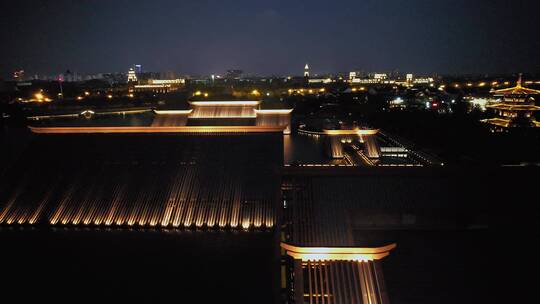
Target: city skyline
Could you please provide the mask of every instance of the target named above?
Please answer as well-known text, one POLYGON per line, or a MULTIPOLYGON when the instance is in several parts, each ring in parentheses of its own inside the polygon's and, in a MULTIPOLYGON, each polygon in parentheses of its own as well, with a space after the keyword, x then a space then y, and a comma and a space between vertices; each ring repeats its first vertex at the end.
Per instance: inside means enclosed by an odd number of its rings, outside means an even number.
POLYGON ((8 80, 15 71, 22 69, 30 75, 63 73, 68 70, 86 74, 105 72, 122 72, 134 64, 142 64, 146 71, 176 71, 187 74, 217 74, 235 68, 257 75, 299 75, 305 62, 310 64, 313 73, 334 73, 354 70, 377 71, 397 70, 417 74, 492 73, 539 72, 540 49, 538 40, 531 39, 526 34, 534 25, 534 13, 540 5, 532 1, 448 1, 407 3, 400 1, 346 1, 336 4, 317 1, 309 5, 276 2, 271 4, 250 3, 241 1, 226 5, 214 1, 179 3, 167 1, 156 3, 133 1, 71 3, 64 1, 23 1, 0 5, 5 15, 0 32, 7 42, 2 57, 11 59, 0 63, 0 76, 8 80))

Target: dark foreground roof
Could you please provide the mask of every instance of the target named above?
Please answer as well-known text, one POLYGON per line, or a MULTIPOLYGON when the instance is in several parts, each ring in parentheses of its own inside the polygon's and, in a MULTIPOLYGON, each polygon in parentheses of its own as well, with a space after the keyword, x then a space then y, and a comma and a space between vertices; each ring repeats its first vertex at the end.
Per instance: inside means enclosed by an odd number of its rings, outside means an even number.
POLYGON ((278 132, 253 134, 97 134, 38 134, 32 143, 3 179, 0 195, 0 224, 102 225, 180 227, 253 228, 273 227, 276 220, 274 209, 278 199, 280 183, 280 171, 283 161, 282 134, 278 132))
POLYGON ((288 242, 302 246, 324 247, 329 246, 346 247, 350 246, 373 247, 385 245, 397 241, 386 236, 383 230, 406 229, 447 229, 464 228, 471 225, 487 225, 487 210, 488 200, 485 188, 481 187, 482 179, 487 183, 487 176, 481 175, 469 176, 451 173, 441 170, 434 172, 424 168, 400 170, 385 169, 363 170, 343 168, 332 170, 311 170, 291 167, 290 172, 286 173, 283 183, 288 242))

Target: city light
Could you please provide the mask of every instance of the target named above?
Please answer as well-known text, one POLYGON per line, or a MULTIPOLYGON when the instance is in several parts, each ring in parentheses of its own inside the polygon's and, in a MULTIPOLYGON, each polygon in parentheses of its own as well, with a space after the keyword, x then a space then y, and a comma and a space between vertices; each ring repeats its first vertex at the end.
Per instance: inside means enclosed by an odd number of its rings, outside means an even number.
POLYGON ((395 98, 392 102, 392 103, 397 104, 401 104, 405 101, 400 97, 395 98))
POLYGON ((540 74, 536 72, 540 50, 525 30, 539 31, 526 21, 537 20, 538 9, 529 3, 499 4, 477 1, 451 5, 442 1, 396 1, 365 6, 359 1, 314 3, 266 2, 214 1, 185 6, 182 1, 124 2, 98 6, 79 1, 47 1, 45 11, 37 0, 2 6, 5 42, 0 82, 0 123, 4 134, 0 184, 0 245, 4 257, 2 298, 26 299, 30 302, 53 302, 63 299, 116 302, 151 299, 157 302, 234 303, 276 302, 322 304, 354 303, 365 304, 459 302, 486 298, 490 293, 486 237, 495 196, 509 213, 537 196, 534 179, 525 175, 540 168, 538 145, 540 120, 540 74), (21 284, 24 294, 13 288, 21 284))

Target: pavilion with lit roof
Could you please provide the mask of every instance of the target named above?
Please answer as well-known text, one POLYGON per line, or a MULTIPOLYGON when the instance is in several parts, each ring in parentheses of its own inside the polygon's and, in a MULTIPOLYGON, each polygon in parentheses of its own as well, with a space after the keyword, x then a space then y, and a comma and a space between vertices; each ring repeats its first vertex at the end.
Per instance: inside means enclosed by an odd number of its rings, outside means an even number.
POLYGON ((531 89, 522 86, 522 77, 520 75, 515 87, 491 91, 495 96, 502 97, 502 101, 498 103, 490 105, 486 105, 486 107, 495 110, 499 117, 484 120, 482 121, 497 127, 507 128, 518 127, 540 127, 540 123, 534 117, 534 112, 540 110, 540 107, 535 105, 535 100, 534 95, 540 95, 540 90, 531 89))

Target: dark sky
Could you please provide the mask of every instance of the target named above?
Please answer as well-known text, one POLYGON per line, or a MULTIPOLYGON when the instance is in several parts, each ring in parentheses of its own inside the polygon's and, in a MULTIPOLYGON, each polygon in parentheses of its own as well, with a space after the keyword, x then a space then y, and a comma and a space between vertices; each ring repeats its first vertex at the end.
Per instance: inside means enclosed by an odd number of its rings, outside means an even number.
POLYGON ((68 69, 81 73, 91 73, 127 70, 130 65, 140 63, 146 71, 175 71, 188 74, 200 74, 223 73, 225 69, 238 68, 253 74, 301 74, 304 63, 309 62, 314 73, 345 71, 360 69, 369 71, 398 69, 403 72, 426 73, 443 73, 540 72, 540 0, 401 0, 251 1, 236 0, 232 1, 175 1, 161 0, 147 1, 79 0, 75 1, 51 0, 31 1, 19 0, 0 2, 0 75, 7 77, 16 69, 24 69, 29 73, 59 73, 68 69))

